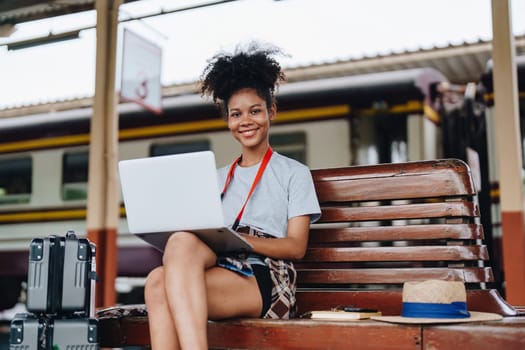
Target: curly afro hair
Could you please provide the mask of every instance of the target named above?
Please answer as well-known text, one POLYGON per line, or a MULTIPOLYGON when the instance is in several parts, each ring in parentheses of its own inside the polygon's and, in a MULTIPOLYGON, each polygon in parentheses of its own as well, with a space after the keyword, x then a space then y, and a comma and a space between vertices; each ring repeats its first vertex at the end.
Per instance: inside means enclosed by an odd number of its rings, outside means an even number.
POLYGON ((275 91, 281 81, 286 79, 280 65, 273 57, 278 54, 282 54, 281 50, 275 47, 263 48, 256 43, 251 43, 246 50, 236 49, 234 54, 220 53, 211 58, 201 77, 201 91, 203 95, 211 96, 221 111, 225 118, 227 115, 227 107, 229 99, 234 93, 243 88, 252 88, 256 90, 258 95, 266 101, 268 108, 275 100, 275 91))

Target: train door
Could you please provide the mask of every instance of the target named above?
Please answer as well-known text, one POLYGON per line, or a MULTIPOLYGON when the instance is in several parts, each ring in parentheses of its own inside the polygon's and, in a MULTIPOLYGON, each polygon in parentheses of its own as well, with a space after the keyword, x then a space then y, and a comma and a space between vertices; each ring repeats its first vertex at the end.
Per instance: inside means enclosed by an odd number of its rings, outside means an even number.
POLYGON ((393 163, 438 158, 442 152, 438 146, 440 138, 438 126, 427 118, 421 113, 411 113, 409 114, 381 114, 370 116, 356 116, 352 118, 351 123, 352 157, 354 165, 386 163, 393 163))
POLYGON ((493 128, 493 122, 490 109, 483 97, 483 89, 481 85, 470 83, 464 86, 450 86, 442 92, 443 105, 441 110, 443 135, 443 147, 444 157, 461 159, 469 164, 478 192, 478 200, 480 207, 480 221, 483 226, 485 241, 491 258, 496 287, 502 292, 503 288, 502 284, 501 237, 499 205, 495 205, 493 200, 494 188, 492 181, 494 177, 495 159, 493 150, 490 145, 494 145, 492 132, 493 128))

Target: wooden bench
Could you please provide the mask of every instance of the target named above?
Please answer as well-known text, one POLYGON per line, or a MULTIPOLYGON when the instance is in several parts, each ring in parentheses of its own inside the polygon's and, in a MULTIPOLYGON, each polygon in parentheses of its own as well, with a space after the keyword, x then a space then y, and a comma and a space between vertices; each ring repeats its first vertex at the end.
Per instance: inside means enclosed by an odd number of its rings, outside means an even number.
MULTIPOLYGON (((464 281, 467 288, 467 302, 470 310, 494 312, 507 316, 517 316, 521 313, 506 302, 491 285, 494 281, 486 247, 483 243, 483 229, 480 223, 478 202, 469 167, 461 160, 441 160, 313 170, 315 186, 322 208, 322 220, 311 228, 308 250, 304 259, 296 264, 298 272, 298 314, 317 309, 328 309, 342 305, 377 308, 385 315, 401 314, 401 290, 403 281, 435 279, 464 281)), ((366 338, 367 347, 380 349, 391 342, 398 348, 421 348, 422 334, 420 326, 399 326, 375 321, 341 322, 316 321, 307 319, 280 320, 238 319, 208 323, 209 348, 319 349, 324 348, 348 348, 349 339, 366 338)), ((149 344, 149 338, 146 311, 143 305, 131 305, 98 311, 102 347, 115 347, 149 344)))

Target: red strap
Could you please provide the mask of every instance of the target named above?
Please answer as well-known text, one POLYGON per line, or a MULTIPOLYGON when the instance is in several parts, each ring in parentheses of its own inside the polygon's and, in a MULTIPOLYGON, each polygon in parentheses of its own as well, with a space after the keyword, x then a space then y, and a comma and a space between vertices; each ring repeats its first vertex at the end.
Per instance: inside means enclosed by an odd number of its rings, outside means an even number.
MULTIPOLYGON (((251 187, 247 197, 232 227, 235 231, 239 224, 248 201, 263 174, 266 167, 273 153, 273 149, 269 146, 260 165, 251 187)), ((224 188, 221 195, 221 199, 223 197, 233 177, 234 172, 237 165, 242 159, 242 154, 231 165, 227 175, 224 188)))

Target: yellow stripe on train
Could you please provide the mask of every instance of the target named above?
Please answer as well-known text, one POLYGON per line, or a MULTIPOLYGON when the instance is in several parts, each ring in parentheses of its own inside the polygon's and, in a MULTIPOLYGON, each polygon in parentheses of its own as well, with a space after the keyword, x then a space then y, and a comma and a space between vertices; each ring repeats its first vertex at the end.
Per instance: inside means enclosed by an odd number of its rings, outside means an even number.
POLYGON ((81 219, 85 219, 86 215, 86 209, 60 209, 62 210, 44 211, 19 212, 0 214, 0 223, 15 222, 32 222, 45 221, 60 220, 81 219))
MULTIPOLYGON (((0 224, 5 223, 14 223, 18 222, 22 223, 27 222, 40 222, 62 220, 85 220, 87 215, 87 210, 84 208, 79 208, 75 209, 44 210, 27 212, 15 212, 0 214, 0 224)), ((119 214, 121 217, 125 217, 125 209, 122 205, 119 210, 119 214)))
MULTIPOLYGON (((225 121, 221 119, 197 121, 154 126, 126 129, 119 131, 119 139, 123 140, 137 138, 205 131, 225 129, 227 125, 225 121)), ((0 144, 0 153, 57 147, 71 145, 89 144, 89 134, 79 134, 81 135, 61 136, 44 139, 38 139, 19 141, 0 144)), ((279 123, 317 119, 344 116, 350 113, 350 105, 335 105, 332 106, 293 110, 279 112, 278 117, 274 123, 279 123)))

